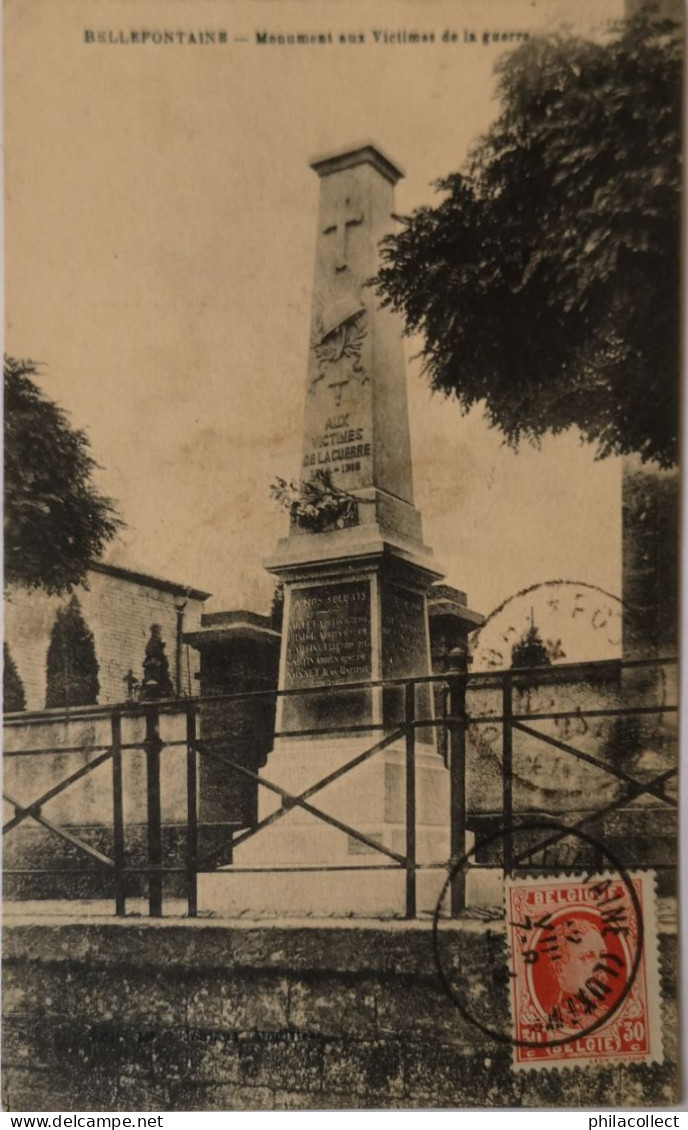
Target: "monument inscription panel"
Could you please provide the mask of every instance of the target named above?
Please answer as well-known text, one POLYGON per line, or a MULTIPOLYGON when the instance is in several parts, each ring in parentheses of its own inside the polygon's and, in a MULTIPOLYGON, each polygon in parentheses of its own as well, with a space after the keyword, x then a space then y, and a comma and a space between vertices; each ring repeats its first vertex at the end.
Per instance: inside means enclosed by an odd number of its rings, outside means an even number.
MULTIPOLYGON (((328 686, 371 679, 372 661, 370 584, 366 579, 303 588, 292 591, 285 668, 285 689, 293 689, 328 686)), ((366 717, 370 710, 370 692, 342 692, 337 694, 293 696, 285 699, 283 728, 306 728, 330 723, 340 725, 357 718, 359 711, 366 717)))
MULTIPOLYGON (((393 583, 382 582, 381 589, 383 674, 385 678, 402 678, 406 676, 421 676, 429 673, 429 663, 426 621, 425 596, 393 583)), ((383 695, 383 715, 386 728, 393 728, 404 716, 404 692, 402 687, 385 689, 383 695)), ((431 716, 431 695, 428 686, 420 686, 416 693, 416 707, 418 715, 426 718, 431 716)), ((418 731, 419 740, 428 743, 432 742, 433 735, 431 730, 422 729, 418 731)))
POLYGON ((427 673, 428 669, 424 600, 422 595, 393 584, 382 583, 382 634, 385 677, 393 678, 427 673))
POLYGON ((371 672, 370 591, 368 581, 361 581, 313 587, 293 591, 291 598, 291 612, 288 632, 285 687, 292 688, 369 679, 371 672))

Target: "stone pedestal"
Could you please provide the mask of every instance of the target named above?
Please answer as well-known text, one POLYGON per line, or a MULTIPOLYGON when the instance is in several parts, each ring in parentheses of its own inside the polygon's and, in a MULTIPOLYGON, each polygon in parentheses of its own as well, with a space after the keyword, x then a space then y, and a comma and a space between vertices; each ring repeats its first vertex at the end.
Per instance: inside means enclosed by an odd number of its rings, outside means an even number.
MULTIPOLYGON (((278 699, 275 743, 264 770, 265 778, 297 797, 403 726, 406 706, 404 686, 358 687, 354 684, 429 674, 429 644, 425 590, 436 574, 427 564, 367 534, 360 528, 298 540, 300 554, 315 542, 340 551, 329 560, 281 562, 279 570, 285 581, 285 607, 279 686, 288 693, 278 699)), ((253 914, 403 914, 406 908, 404 873, 379 869, 397 866, 393 858, 298 806, 237 848, 233 867, 266 869, 247 876, 223 874, 201 879, 202 904, 228 914, 239 912, 244 897, 253 914), (356 868, 329 873, 280 871, 279 884, 268 873, 276 866, 356 868)), ((406 856, 406 748, 403 734, 308 798, 310 803, 331 818, 401 856, 406 856)), ((440 889, 449 852, 449 784, 447 768, 437 752, 433 726, 416 727, 416 857, 419 864, 438 864, 437 872, 419 872, 419 905, 429 910, 440 889)), ((432 719, 431 689, 422 683, 415 691, 416 719, 432 719)), ((280 795, 261 787, 258 799, 259 822, 281 806, 280 795)))
MULTIPOLYGON (((309 797, 310 805, 402 856, 406 850, 406 785, 405 750, 402 743, 396 742, 309 797)), ((324 862, 361 866, 390 864, 394 861, 364 842, 297 806, 234 853, 236 862, 268 863, 276 859, 285 864, 324 862)), ((269 757, 270 779, 293 795, 300 794, 372 745, 378 736, 359 735, 358 739, 338 739, 280 743, 269 757)), ((419 863, 445 862, 448 855, 448 794, 446 769, 432 748, 422 745, 416 748, 417 826, 417 856, 419 863)), ((279 795, 265 792, 260 804, 261 819, 280 807, 279 795)))

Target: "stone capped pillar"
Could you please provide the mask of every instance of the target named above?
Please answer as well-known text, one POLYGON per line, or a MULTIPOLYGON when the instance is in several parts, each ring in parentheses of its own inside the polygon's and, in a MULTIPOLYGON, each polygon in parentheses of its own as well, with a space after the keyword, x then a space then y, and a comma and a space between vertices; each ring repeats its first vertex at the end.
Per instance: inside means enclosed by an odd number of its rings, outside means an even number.
MULTIPOLYGON (((279 689, 303 692, 278 698, 275 741, 263 775, 297 795, 397 728, 404 715, 404 688, 348 689, 347 684, 431 673, 426 591, 440 575, 422 538, 421 518, 414 501, 402 324, 364 284, 379 268, 379 242, 393 226, 394 187, 402 172, 374 146, 367 145, 312 162, 320 187, 301 478, 326 480, 348 496, 348 510, 314 531, 294 520, 265 567, 284 583, 285 596, 279 689), (356 734, 341 734, 342 726, 358 727, 356 734)), ((401 854, 405 851, 405 770, 403 738, 312 797, 312 804, 401 854)), ((333 884, 329 874, 287 875, 247 887, 246 896, 257 912, 262 897, 275 912, 314 913, 403 911, 404 872, 369 872, 352 883, 333 884)), ((297 807, 240 847, 235 854, 236 866, 352 864, 362 868, 392 861, 297 807)), ((420 859, 446 861, 448 854, 448 776, 430 726, 417 731, 418 850, 420 859)), ((432 717, 432 697, 427 687, 420 687, 416 699, 417 718, 432 717)), ((259 820, 280 806, 277 794, 259 790, 259 820)), ((225 911, 233 909, 220 896, 224 877, 203 879, 225 911)), ((237 910, 242 896, 237 874, 232 880, 237 910)))

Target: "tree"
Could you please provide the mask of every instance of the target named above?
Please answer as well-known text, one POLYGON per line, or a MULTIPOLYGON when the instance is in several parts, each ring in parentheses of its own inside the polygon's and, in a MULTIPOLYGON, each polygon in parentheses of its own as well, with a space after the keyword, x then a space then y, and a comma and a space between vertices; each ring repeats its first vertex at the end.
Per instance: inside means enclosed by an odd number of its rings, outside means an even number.
POLYGON ((10 712, 24 711, 26 707, 26 698, 23 684, 17 668, 5 641, 3 647, 3 712, 10 712))
POLYGON ((29 588, 42 587, 50 593, 65 593, 84 580, 91 560, 97 559, 122 524, 111 500, 98 492, 92 482, 92 473, 96 466, 86 434, 72 427, 64 411, 44 395, 31 378, 38 375, 35 362, 4 358, 5 434, 4 472, 5 478, 5 581, 29 588))
POLYGON ((99 688, 98 672, 99 666, 96 655, 94 638, 84 619, 77 596, 73 596, 65 607, 58 609, 52 631, 47 656, 47 675, 46 708, 69 707, 97 703, 99 688))
POLYGON ((545 645, 536 626, 532 622, 530 627, 513 647, 511 655, 512 659, 511 668, 550 666, 551 662, 545 645))
POLYGON ((435 207, 422 207, 401 220, 401 229, 383 242, 381 268, 373 283, 386 304, 404 315, 407 334, 421 332, 424 338, 421 354, 432 387, 457 400, 463 412, 483 401, 488 422, 501 430, 510 446, 576 426, 601 456, 635 452, 668 468, 677 458, 680 290, 681 41, 678 25, 644 10, 597 42, 571 36, 535 37, 501 60, 497 68, 501 112, 492 127, 476 144, 462 170, 437 182, 444 199, 435 207))

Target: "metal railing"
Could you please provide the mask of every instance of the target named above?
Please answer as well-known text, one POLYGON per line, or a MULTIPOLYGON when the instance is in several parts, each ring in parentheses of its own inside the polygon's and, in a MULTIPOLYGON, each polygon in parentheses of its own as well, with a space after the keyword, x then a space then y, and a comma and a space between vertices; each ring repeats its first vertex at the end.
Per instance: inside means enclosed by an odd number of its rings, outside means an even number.
MULTIPOLYGON (((662 670, 677 663, 670 657, 467 673, 455 672, 417 678, 358 682, 295 690, 244 692, 181 700, 5 715, 6 727, 29 726, 47 721, 108 720, 109 742, 98 744, 7 749, 7 759, 88 752, 90 760, 26 805, 7 792, 2 794, 15 812, 2 828, 5 836, 30 819, 113 877, 116 915, 126 914, 128 877, 134 875, 146 877, 150 916, 162 916, 165 876, 184 875, 189 917, 198 916, 198 874, 214 870, 227 845, 201 856, 199 850, 199 760, 204 758, 280 796, 280 808, 230 838, 233 849, 255 836, 297 807, 384 857, 385 862, 364 865, 366 870, 405 870, 405 913, 409 919, 417 915, 417 875, 424 868, 450 872, 450 914, 459 916, 466 908, 466 871, 454 867, 466 854, 471 797, 467 795, 467 744, 471 728, 496 724, 502 729, 500 746, 502 777, 500 819, 503 827, 501 868, 506 873, 529 866, 527 860, 563 838, 646 794, 675 809, 676 801, 664 788, 677 772, 675 764, 643 782, 616 765, 536 728, 532 724, 566 718, 638 718, 677 713, 677 704, 661 702, 592 706, 579 703, 569 710, 515 711, 515 690, 546 685, 583 685, 589 703, 591 685, 616 679, 620 688, 623 672, 662 670), (230 709, 233 702, 336 694, 394 687, 403 690, 403 715, 392 724, 372 723, 276 731, 275 739, 380 733, 378 740, 296 795, 263 775, 226 756, 227 740, 203 740, 199 734, 199 715, 212 703, 230 709), (514 801, 514 734, 523 734, 615 778, 624 789, 620 796, 538 842, 516 852, 514 838, 520 816, 514 801), (403 745, 405 768, 405 848, 401 853, 315 805, 313 796, 394 744, 403 745), (417 861, 417 732, 431 729, 445 730, 449 779, 449 859, 427 863, 417 861), (70 830, 48 819, 42 811, 47 803, 109 761, 111 765, 112 825, 112 855, 107 855, 70 830), (184 864, 164 863, 161 791, 163 751, 183 746, 186 756, 186 804, 184 864), (145 754, 146 861, 139 866, 127 865, 123 761, 135 749, 145 754), (429 685, 439 689, 440 708, 436 717, 418 717, 418 687, 429 685), (499 710, 470 714, 466 698, 476 691, 490 691, 499 696, 499 710), (167 741, 161 739, 161 717, 181 713, 185 716, 185 737, 167 741), (144 719, 144 738, 130 742, 122 741, 122 719, 144 719)), ((279 866, 282 871, 359 871, 360 865, 336 864, 279 866)), ((30 874, 68 873, 72 868, 31 869, 30 874)), ((5 875, 28 874, 30 869, 9 868, 5 875)), ((232 872, 266 870, 261 868, 232 866, 232 872)))

